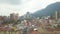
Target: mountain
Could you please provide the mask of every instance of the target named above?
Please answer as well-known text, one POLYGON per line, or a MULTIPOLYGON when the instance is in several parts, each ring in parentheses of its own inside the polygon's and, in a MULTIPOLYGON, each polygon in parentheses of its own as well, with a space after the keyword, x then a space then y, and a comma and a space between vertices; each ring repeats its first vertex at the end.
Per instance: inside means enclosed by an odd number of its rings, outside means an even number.
MULTIPOLYGON (((48 16, 54 16, 55 11, 59 11, 57 12, 60 13, 60 2, 57 2, 49 5, 45 8, 41 10, 39 10, 34 13, 33 12, 33 16, 37 17, 48 16)), ((60 18, 60 15, 59 16, 60 18)))

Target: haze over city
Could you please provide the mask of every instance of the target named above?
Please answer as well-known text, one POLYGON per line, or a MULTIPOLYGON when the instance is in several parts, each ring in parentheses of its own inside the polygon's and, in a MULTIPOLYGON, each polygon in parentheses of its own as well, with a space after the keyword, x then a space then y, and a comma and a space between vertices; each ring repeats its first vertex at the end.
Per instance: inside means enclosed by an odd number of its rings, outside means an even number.
POLYGON ((18 13, 19 14, 19 16, 21 16, 24 15, 26 12, 31 12, 32 13, 36 12, 37 10, 40 10, 46 7, 46 6, 48 6, 48 5, 56 2, 60 2, 60 0, 13 0, 13 1, 12 0, 4 0, 4 1, 0 0, 1 2, 0 2, 0 15, 4 16, 5 15, 8 16, 10 13, 18 13), (12 2, 11 1, 12 1, 12 2), (14 1, 14 2, 13 1, 14 1))

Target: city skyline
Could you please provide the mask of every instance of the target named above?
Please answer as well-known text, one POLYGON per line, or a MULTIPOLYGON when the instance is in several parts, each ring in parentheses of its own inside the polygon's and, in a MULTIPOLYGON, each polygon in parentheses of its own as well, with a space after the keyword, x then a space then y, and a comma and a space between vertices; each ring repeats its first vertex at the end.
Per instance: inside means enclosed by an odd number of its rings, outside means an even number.
POLYGON ((20 4, 16 5, 7 3, 0 3, 0 15, 4 16, 5 14, 7 16, 11 14, 9 13, 18 13, 19 15, 20 16, 21 16, 25 14, 26 14, 27 11, 33 13, 37 11, 38 10, 40 10, 44 8, 50 4, 57 2, 60 2, 60 0, 22 0, 20 4))

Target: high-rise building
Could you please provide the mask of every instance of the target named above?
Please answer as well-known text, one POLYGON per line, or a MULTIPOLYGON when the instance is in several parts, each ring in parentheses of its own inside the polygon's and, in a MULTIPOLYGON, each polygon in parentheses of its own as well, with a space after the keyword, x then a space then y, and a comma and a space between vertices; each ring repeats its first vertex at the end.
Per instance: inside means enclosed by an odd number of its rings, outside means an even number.
POLYGON ((18 20, 18 16, 19 18, 18 14, 13 13, 11 14, 10 15, 10 20, 18 20))
POLYGON ((29 12, 28 12, 24 15, 24 19, 31 19, 32 17, 31 13, 29 12))
POLYGON ((59 12, 55 11, 55 18, 57 21, 58 17, 58 13, 59 12))

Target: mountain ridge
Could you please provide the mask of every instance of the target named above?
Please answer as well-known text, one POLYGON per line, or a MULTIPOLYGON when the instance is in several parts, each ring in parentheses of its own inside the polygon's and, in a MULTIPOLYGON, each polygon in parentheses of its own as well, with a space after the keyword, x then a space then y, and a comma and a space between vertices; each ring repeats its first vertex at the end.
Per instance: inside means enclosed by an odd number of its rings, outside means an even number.
MULTIPOLYGON (((56 12, 60 13, 60 2, 57 2, 49 5, 45 8, 41 10, 39 10, 34 13, 33 12, 33 16, 37 17, 46 16, 54 16, 55 11, 58 11, 56 12)), ((60 15, 59 16, 60 18, 60 15)))

